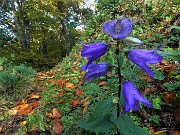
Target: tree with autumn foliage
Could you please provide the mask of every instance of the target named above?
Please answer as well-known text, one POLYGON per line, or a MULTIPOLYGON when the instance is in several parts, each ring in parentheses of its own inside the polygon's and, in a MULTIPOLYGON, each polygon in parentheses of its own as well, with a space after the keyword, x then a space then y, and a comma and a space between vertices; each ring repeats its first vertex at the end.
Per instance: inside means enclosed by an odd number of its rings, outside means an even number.
POLYGON ((7 57, 8 59, 12 60, 16 63, 25 63, 25 62, 34 67, 43 66, 51 67, 56 64, 65 56, 69 54, 77 39, 77 37, 80 33, 80 31, 75 29, 78 24, 79 26, 79 20, 83 17, 87 10, 83 8, 79 8, 83 1, 76 0, 72 1, 60 0, 49 0, 45 1, 39 0, 25 0, 27 1, 19 0, 9 0, 0 2, 1 8, 1 26, 0 28, 2 33, 0 47, 4 51, 1 51, 1 56, 7 57))

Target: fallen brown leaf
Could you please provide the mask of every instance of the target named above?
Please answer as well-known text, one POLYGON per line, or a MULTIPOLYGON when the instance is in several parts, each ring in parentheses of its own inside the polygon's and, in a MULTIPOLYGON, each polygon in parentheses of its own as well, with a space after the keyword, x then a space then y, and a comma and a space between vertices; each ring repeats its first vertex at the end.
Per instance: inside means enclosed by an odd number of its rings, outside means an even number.
POLYGON ((35 101, 29 104, 29 107, 30 105, 33 109, 34 108, 38 107, 39 103, 38 101, 35 101))
POLYGON ((80 90, 76 90, 76 94, 78 97, 81 96, 83 91, 79 89, 80 90))
POLYGON ((28 106, 28 104, 21 104, 23 105, 19 105, 11 109, 14 110, 20 110, 24 108, 27 108, 28 106))
POLYGON ((66 86, 66 88, 74 89, 75 87, 76 86, 72 83, 67 83, 66 86))
POLYGON ((174 134, 172 135, 180 135, 180 131, 176 131, 172 133, 174 134))
POLYGON ((73 107, 77 106, 81 104, 80 100, 72 100, 72 107, 73 107))
POLYGON ((106 84, 106 82, 104 81, 101 82, 97 85, 102 86, 106 84))
POLYGON ((23 99, 22 101, 17 103, 17 105, 22 105, 27 103, 27 100, 23 99))
POLYGON ((53 80, 55 79, 50 79, 49 82, 50 84, 55 85, 57 83, 53 80))
POLYGON ((86 112, 88 108, 88 104, 86 104, 83 109, 83 112, 86 112))
POLYGON ((83 103, 87 102, 87 100, 91 98, 91 95, 89 95, 83 100, 82 100, 81 104, 85 104, 83 103))
POLYGON ((30 106, 25 108, 24 108, 19 111, 18 114, 19 115, 24 115, 28 114, 32 111, 32 107, 30 106))
POLYGON ((55 83, 60 87, 61 86, 62 87, 65 83, 65 79, 64 81, 62 77, 61 79, 60 79, 55 83))
POLYGON ((35 94, 32 94, 30 97, 30 99, 36 99, 40 98, 40 96, 35 94))
POLYGON ((56 108, 53 108, 52 113, 55 119, 56 118, 60 118, 61 116, 61 115, 56 108))
POLYGON ((36 79, 38 81, 42 81, 46 79, 46 77, 41 76, 37 76, 36 79))
POLYGON ((54 131, 56 135, 61 135, 61 134, 64 130, 64 129, 59 122, 57 118, 53 127, 53 131, 54 131))

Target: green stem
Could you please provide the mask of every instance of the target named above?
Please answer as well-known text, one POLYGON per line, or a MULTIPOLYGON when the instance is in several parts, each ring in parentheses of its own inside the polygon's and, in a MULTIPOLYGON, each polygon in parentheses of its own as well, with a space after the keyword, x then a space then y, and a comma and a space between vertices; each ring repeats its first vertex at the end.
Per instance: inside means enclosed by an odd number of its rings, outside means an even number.
MULTIPOLYGON (((119 80, 118 84, 119 82, 118 87, 118 98, 119 100, 117 104, 117 118, 119 118, 120 114, 120 101, 121 87, 121 81, 122 83, 121 76, 121 70, 119 61, 120 49, 119 51, 120 47, 119 49, 120 45, 120 41, 118 40, 117 39, 117 44, 116 53, 117 57, 118 69, 118 78, 119 78, 118 82, 119 80)), ((117 131, 118 135, 120 135, 120 134, 119 130, 118 133, 117 131)))

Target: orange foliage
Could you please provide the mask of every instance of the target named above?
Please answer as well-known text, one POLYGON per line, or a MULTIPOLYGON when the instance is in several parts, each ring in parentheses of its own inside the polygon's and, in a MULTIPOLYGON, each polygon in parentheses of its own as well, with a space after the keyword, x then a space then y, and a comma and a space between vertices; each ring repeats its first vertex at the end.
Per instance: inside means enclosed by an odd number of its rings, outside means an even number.
POLYGON ((65 79, 64 81, 62 77, 61 79, 60 79, 55 83, 60 87, 62 87, 65 83, 65 79))
POLYGON ((80 90, 76 90, 76 94, 78 97, 81 96, 83 91, 79 89, 80 90))
POLYGON ((61 135, 61 134, 64 130, 64 129, 59 122, 57 118, 53 127, 53 131, 54 131, 56 135, 61 135))
POLYGON ((49 82, 50 84, 55 85, 57 83, 53 80, 55 79, 50 79, 49 82))
POLYGON ((88 108, 88 104, 86 104, 83 109, 83 112, 86 112, 88 108))
POLYGON ((101 82, 97 85, 102 86, 106 84, 106 82, 104 81, 101 82))
POLYGON ((83 104, 86 102, 87 102, 87 100, 91 98, 91 95, 89 95, 80 103, 83 104))
POLYGON ((72 83, 67 83, 66 86, 66 88, 74 89, 75 87, 76 86, 72 83))
POLYGON ((56 108, 53 108, 52 113, 55 119, 56 118, 60 118, 61 116, 61 115, 56 108))
POLYGON ((41 97, 39 95, 33 94, 32 94, 29 99, 39 99, 41 97))
POLYGON ((72 107, 75 107, 81 104, 80 100, 72 100, 72 107))

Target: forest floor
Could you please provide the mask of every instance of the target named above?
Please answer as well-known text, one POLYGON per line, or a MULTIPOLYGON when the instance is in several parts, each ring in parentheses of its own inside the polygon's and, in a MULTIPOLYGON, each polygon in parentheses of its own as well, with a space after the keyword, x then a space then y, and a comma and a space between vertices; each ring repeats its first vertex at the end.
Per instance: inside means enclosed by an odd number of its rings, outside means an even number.
MULTIPOLYGON (((92 92, 86 92, 83 88, 85 89, 84 83, 82 79, 84 74, 80 69, 80 64, 84 62, 81 57, 80 52, 74 52, 61 63, 51 70, 46 72, 41 72, 37 73, 34 79, 28 86, 21 88, 22 92, 24 90, 28 91, 28 95, 24 97, 19 94, 19 99, 14 99, 8 100, 5 97, 0 100, 0 134, 7 135, 38 135, 43 134, 47 135, 54 134, 93 134, 80 130, 77 126, 77 122, 87 115, 90 107, 91 106, 90 102, 95 98, 92 92)), ((138 116, 139 120, 139 125, 147 127, 153 135, 180 135, 180 103, 173 98, 176 94, 174 91, 165 93, 163 96, 164 100, 164 104, 161 104, 161 108, 154 111, 155 114, 150 121, 145 114, 144 116, 143 111, 133 113, 138 116)), ((92 87, 101 91, 107 91, 110 89, 106 81, 99 81, 96 86, 93 82, 92 87)), ((151 89, 147 89, 146 91, 154 91, 158 92, 159 88, 161 82, 156 81, 156 86, 151 89)), ((164 61, 159 66, 163 67, 173 66, 164 61)))

